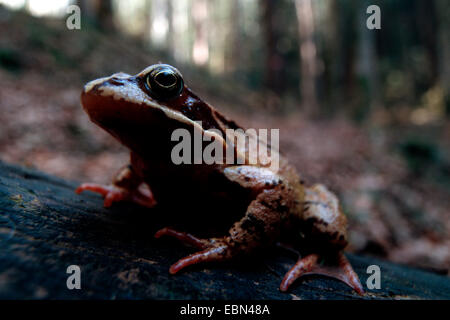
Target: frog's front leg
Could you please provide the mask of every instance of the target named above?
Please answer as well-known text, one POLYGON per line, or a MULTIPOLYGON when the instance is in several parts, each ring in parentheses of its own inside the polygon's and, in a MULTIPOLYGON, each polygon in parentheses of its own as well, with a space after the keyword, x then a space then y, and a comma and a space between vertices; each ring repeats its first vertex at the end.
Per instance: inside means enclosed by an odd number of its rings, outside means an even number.
POLYGON ((283 201, 280 196, 281 184, 271 189, 263 190, 250 204, 244 217, 239 221, 235 223, 229 231, 229 235, 222 238, 199 239, 192 235, 187 233, 179 232, 169 228, 162 229, 155 234, 156 239, 164 235, 174 237, 195 247, 202 250, 186 257, 173 264, 169 270, 172 275, 188 266, 204 262, 219 261, 225 261, 242 254, 250 252, 257 247, 271 243, 276 239, 280 231, 280 226, 283 220, 287 215, 287 211, 280 210, 280 205, 283 206, 283 201))
POLYGON ((308 274, 320 274, 337 279, 345 283, 361 295, 365 293, 356 273, 343 253, 343 250, 347 244, 346 227, 346 218, 340 209, 339 203, 337 197, 325 187, 319 184, 305 190, 305 203, 303 215, 303 219, 311 224, 311 236, 320 241, 324 245, 323 239, 325 239, 327 248, 320 253, 313 253, 300 258, 297 262, 286 274, 280 285, 280 290, 284 292, 294 283, 296 279, 308 274))
POLYGON ((127 165, 120 170, 113 180, 112 185, 104 185, 92 183, 83 183, 74 191, 78 194, 86 190, 92 191, 101 194, 104 198, 104 207, 110 207, 113 202, 126 201, 130 201, 146 207, 153 207, 156 203, 152 193, 148 185, 142 181, 142 180, 134 171, 131 165, 127 165))

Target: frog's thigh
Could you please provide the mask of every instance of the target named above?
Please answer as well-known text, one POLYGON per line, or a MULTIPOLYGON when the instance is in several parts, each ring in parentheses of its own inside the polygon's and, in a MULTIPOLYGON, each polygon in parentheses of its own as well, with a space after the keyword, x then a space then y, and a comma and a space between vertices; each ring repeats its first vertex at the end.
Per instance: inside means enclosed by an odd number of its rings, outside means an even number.
POLYGON ((345 246, 347 239, 346 229, 347 225, 347 220, 341 209, 338 199, 335 194, 330 191, 324 186, 320 184, 316 184, 311 187, 305 188, 305 202, 303 215, 303 219, 312 222, 312 226, 315 232, 326 235, 330 242, 339 246, 345 246))
POLYGON ((235 223, 229 231, 228 243, 237 251, 248 251, 263 244, 269 244, 275 240, 279 234, 281 223, 287 215, 287 207, 283 206, 283 202, 278 188, 265 190, 260 193, 255 200, 251 202, 244 217, 239 221, 235 223))
POLYGON ((207 247, 204 250, 190 255, 180 260, 171 266, 170 273, 173 274, 188 266, 204 262, 228 260, 245 252, 248 252, 266 242, 274 240, 279 231, 279 226, 285 211, 277 211, 279 204, 283 203, 277 188, 263 191, 257 197, 249 206, 246 215, 229 230, 230 234, 223 238, 198 239, 188 234, 179 233, 173 230, 164 229, 157 233, 156 236, 167 235, 174 236, 202 248, 207 247))

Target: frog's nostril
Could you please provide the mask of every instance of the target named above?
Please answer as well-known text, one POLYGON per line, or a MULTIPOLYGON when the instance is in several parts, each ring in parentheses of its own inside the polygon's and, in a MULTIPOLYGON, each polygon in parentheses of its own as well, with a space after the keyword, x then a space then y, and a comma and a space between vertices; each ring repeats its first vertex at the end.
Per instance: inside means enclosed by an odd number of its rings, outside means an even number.
POLYGON ((126 80, 122 78, 112 77, 108 82, 108 84, 116 85, 118 86, 122 86, 124 85, 126 80))
POLYGON ((126 82, 130 76, 124 73, 116 73, 111 76, 97 79, 89 82, 84 86, 84 93, 89 93, 93 92, 102 87, 109 86, 123 86, 127 83, 126 82))

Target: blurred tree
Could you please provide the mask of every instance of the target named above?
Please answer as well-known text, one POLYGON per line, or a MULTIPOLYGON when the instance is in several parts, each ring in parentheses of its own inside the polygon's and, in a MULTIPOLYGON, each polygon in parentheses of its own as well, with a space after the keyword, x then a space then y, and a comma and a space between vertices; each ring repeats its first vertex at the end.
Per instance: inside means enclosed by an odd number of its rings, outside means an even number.
POLYGON ((279 95, 283 94, 286 85, 285 81, 284 72, 285 66, 283 56, 279 53, 277 44, 280 36, 277 27, 276 20, 280 2, 275 0, 260 0, 261 9, 262 11, 261 17, 262 31, 263 29, 262 35, 264 39, 265 51, 266 59, 264 69, 264 82, 267 89, 279 95))
POLYGON ((151 37, 152 19, 152 1, 150 0, 145 0, 144 7, 144 26, 141 35, 142 40, 147 43, 149 42, 151 37))
POLYGON ((172 0, 166 0, 167 2, 167 17, 168 25, 167 42, 167 46, 169 51, 173 56, 174 49, 176 45, 176 42, 174 28, 174 13, 173 15, 174 10, 173 5, 174 5, 172 0))
POLYGON ((83 16, 90 20, 92 24, 96 26, 100 29, 105 32, 114 32, 115 30, 113 15, 113 9, 111 0, 78 0, 77 3, 80 7, 83 16))
POLYGON ((343 90, 341 95, 340 103, 349 108, 353 105, 351 103, 355 89, 355 64, 357 37, 357 18, 356 20, 357 14, 356 10, 357 2, 354 0, 342 0, 338 2, 339 7, 335 15, 338 15, 340 40, 338 56, 339 65, 338 76, 338 82, 344 85, 339 90, 343 90))
POLYGON ((234 1, 209 0, 208 5, 209 5, 208 16, 208 35, 209 57, 208 66, 211 71, 216 74, 221 74, 232 69, 236 62, 231 60, 229 56, 233 46, 233 42, 230 36, 234 27, 232 24, 236 22, 234 17, 231 14, 231 9, 234 1))
POLYGON ((333 115, 338 109, 337 96, 339 91, 335 89, 338 82, 337 78, 339 67, 339 63, 337 53, 339 50, 340 39, 339 35, 339 21, 336 13, 338 9, 337 0, 328 0, 325 9, 324 7, 323 19, 326 23, 322 23, 318 25, 320 44, 318 47, 318 54, 322 58, 323 70, 319 79, 321 85, 318 89, 324 94, 320 94, 321 102, 323 106, 322 110, 328 115, 333 115))
POLYGON ((426 108, 430 101, 439 100, 439 109, 443 110, 446 104, 449 111, 450 55, 449 35, 450 21, 450 5, 448 0, 402 0, 379 2, 382 14, 382 30, 370 30, 366 28, 367 8, 372 2, 368 0, 252 0, 141 0, 129 3, 118 0, 76 0, 82 8, 83 15, 105 31, 115 30, 112 21, 112 3, 116 14, 121 17, 122 25, 130 27, 120 29, 151 43, 152 47, 182 63, 192 63, 203 66, 204 70, 233 79, 229 84, 260 91, 264 96, 265 106, 279 111, 282 105, 293 106, 300 96, 302 110, 308 114, 332 114, 339 111, 360 120, 370 116, 378 105, 376 116, 392 115, 402 109, 400 117, 406 118, 418 108, 426 108))
POLYGON ((114 32, 115 30, 113 19, 112 1, 110 0, 97 0, 96 13, 97 19, 99 26, 103 31, 110 32, 114 32))
POLYGON ((450 87, 450 33, 450 1, 446 0, 437 0, 436 5, 436 10, 438 18, 439 47, 438 45, 439 62, 440 64, 438 69, 440 73, 439 75, 440 81, 445 90, 447 94, 447 100, 449 95, 450 87))
POLYGON ((373 3, 369 0, 364 0, 359 2, 360 6, 358 8, 358 42, 357 71, 359 79, 359 87, 361 99, 360 103, 356 107, 356 112, 355 116, 359 119, 364 119, 370 114, 374 106, 380 105, 379 96, 378 69, 377 63, 376 42, 375 43, 377 30, 371 30, 367 28, 366 23, 368 16, 366 9, 373 3))
POLYGON ((429 63, 429 76, 428 83, 430 87, 434 85, 438 78, 438 72, 439 66, 437 48, 438 37, 437 24, 438 20, 436 15, 435 0, 419 0, 415 2, 415 14, 417 17, 417 29, 419 33, 419 43, 423 43, 429 63))
POLYGON ((295 3, 298 21, 299 38, 300 64, 301 76, 300 89, 302 98, 301 103, 302 109, 309 115, 317 114, 318 110, 317 109, 318 105, 316 97, 316 71, 317 67, 316 48, 314 40, 314 34, 315 30, 314 25, 314 17, 312 4, 311 0, 296 0, 295 3))
POLYGON ((241 9, 239 0, 231 0, 231 10, 229 20, 230 31, 228 35, 227 42, 227 52, 225 58, 225 72, 231 72, 235 70, 236 66, 239 62, 239 58, 242 53, 242 48, 241 41, 242 43, 241 30, 242 27, 240 23, 241 13, 240 14, 241 9))
POLYGON ((209 58, 208 28, 208 4, 207 0, 193 0, 192 7, 192 16, 194 24, 194 39, 192 55, 194 63, 198 65, 204 65, 208 62, 209 58))

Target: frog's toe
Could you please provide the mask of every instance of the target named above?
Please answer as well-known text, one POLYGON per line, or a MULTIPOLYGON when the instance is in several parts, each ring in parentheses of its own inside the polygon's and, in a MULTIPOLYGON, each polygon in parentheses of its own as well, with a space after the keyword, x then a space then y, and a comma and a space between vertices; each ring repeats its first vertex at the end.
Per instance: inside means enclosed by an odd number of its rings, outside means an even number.
POLYGON ((171 228, 166 227, 156 232, 154 236, 155 238, 159 238, 163 236, 168 236, 176 238, 182 242, 202 250, 204 250, 190 255, 180 260, 171 266, 169 270, 170 274, 175 274, 186 267, 196 264, 206 262, 226 260, 232 257, 230 248, 226 241, 222 238, 200 239, 189 233, 177 231, 171 228))
POLYGON ((163 236, 167 236, 176 238, 182 242, 197 248, 200 249, 206 249, 209 242, 208 240, 200 239, 189 233, 183 232, 178 231, 168 227, 164 227, 166 228, 161 229, 155 233, 154 237, 158 239, 159 238, 163 236))
POLYGON ((74 191, 78 194, 80 194, 82 192, 87 190, 90 191, 98 193, 105 197, 110 191, 110 188, 111 187, 93 183, 83 183, 74 191))
POLYGON ((129 198, 129 194, 128 191, 124 190, 117 189, 111 188, 111 189, 106 195, 104 199, 104 207, 110 207, 115 202, 123 201, 129 198))
POLYGON ((92 183, 83 183, 74 191, 78 194, 86 190, 98 193, 104 197, 104 207, 110 207, 115 202, 126 201, 130 201, 146 207, 153 207, 156 203, 156 202, 149 188, 139 188, 132 190, 130 190, 112 185, 104 185, 92 183))
POLYGON ((312 271, 317 262, 320 257, 316 254, 312 254, 302 258, 300 258, 296 264, 287 272, 282 281, 280 285, 280 291, 284 292, 288 290, 288 289, 295 280, 299 278, 303 275, 312 271))
POLYGON ((181 270, 191 265, 205 262, 220 261, 226 260, 230 258, 229 249, 227 245, 223 244, 224 245, 218 245, 214 246, 202 251, 192 254, 182 259, 181 259, 170 267, 169 271, 171 274, 175 274, 181 270))
POLYGON ((307 274, 318 274, 323 275, 340 280, 356 291, 358 294, 363 295, 364 291, 357 275, 349 262, 342 252, 337 255, 336 265, 327 265, 321 266, 319 263, 319 254, 311 254, 303 258, 299 259, 297 263, 288 271, 280 285, 280 291, 286 292, 288 289, 295 280, 307 274))
POLYGON ((127 190, 117 187, 113 185, 104 185, 92 183, 83 183, 74 191, 78 194, 84 191, 90 191, 98 193, 104 197, 104 207, 110 207, 114 202, 126 200, 126 199, 130 198, 130 194, 127 190))

